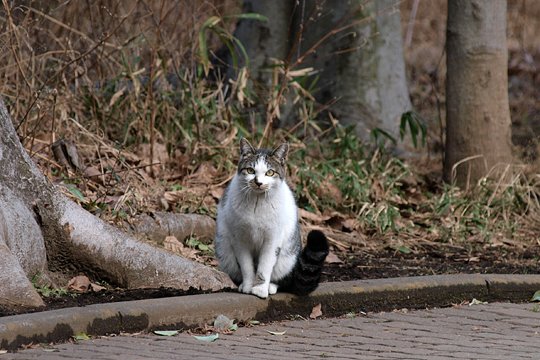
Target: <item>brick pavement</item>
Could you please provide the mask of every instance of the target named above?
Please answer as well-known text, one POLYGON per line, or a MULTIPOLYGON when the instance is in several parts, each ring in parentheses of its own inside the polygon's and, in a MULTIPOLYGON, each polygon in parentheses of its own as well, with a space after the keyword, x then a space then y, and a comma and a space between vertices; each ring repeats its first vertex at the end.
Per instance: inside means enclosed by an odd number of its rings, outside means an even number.
POLYGON ((55 352, 41 348, 37 348, 0 355, 0 359, 38 359, 43 360, 66 359, 272 359, 338 358, 343 359, 430 359, 540 359, 540 304, 493 303, 485 305, 478 305, 416 311, 399 311, 369 314, 362 316, 314 320, 285 321, 239 329, 231 335, 222 335, 213 343, 202 342, 185 333, 172 337, 164 337, 151 334, 126 335, 93 339, 74 344, 60 344, 53 346, 55 352), (272 335, 266 331, 287 331, 284 335, 272 335))

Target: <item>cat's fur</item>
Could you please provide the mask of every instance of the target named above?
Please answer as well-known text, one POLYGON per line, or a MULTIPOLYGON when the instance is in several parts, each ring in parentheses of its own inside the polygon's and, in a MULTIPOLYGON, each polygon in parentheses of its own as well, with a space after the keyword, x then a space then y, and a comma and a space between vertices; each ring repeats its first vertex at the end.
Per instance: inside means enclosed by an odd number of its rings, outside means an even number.
POLYGON ((265 149, 254 149, 246 139, 241 139, 238 171, 227 188, 218 206, 217 227, 215 242, 216 253, 221 269, 228 274, 239 287, 239 291, 265 298, 279 289, 302 295, 309 293, 317 287, 319 281, 323 263, 328 253, 328 243, 323 233, 318 231, 309 232, 307 246, 302 250, 296 203, 292 192, 285 180, 285 163, 288 151, 288 143, 283 143, 272 151, 265 149))

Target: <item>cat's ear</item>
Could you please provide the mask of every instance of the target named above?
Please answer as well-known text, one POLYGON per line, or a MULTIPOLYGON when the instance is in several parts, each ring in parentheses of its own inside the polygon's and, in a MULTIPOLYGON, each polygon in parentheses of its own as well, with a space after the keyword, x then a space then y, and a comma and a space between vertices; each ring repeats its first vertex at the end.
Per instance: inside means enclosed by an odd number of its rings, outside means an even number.
POLYGON ((281 164, 284 164, 287 157, 288 153, 289 146, 288 143, 283 143, 280 145, 272 151, 271 156, 272 156, 278 159, 281 164))
POLYGON ((245 138, 241 138, 240 141, 240 153, 241 157, 246 156, 244 155, 254 154, 255 152, 255 150, 249 142, 245 138))

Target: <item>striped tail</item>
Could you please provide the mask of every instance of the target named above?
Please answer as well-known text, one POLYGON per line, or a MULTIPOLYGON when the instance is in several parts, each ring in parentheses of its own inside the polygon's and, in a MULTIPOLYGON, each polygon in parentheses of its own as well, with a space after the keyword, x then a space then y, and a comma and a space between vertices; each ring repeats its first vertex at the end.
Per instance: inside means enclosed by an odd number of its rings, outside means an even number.
POLYGON ((319 283, 324 261, 329 251, 329 246, 325 235, 321 231, 313 230, 308 234, 307 243, 299 257, 294 269, 292 273, 292 277, 286 287, 286 291, 299 295, 307 295, 316 289, 319 283))

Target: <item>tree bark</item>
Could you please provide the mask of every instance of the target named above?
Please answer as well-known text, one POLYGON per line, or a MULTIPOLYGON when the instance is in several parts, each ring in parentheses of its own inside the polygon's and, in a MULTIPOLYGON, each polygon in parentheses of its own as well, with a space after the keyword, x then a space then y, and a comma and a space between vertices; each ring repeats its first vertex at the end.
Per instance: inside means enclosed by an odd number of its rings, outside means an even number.
MULTIPOLYGON (((372 129, 377 128, 384 130, 395 138, 399 140, 399 127, 401 115, 411 109, 411 105, 407 86, 401 32, 399 2, 395 0, 381 0, 366 2, 362 7, 357 0, 326 0, 320 9, 320 17, 310 23, 306 19, 306 29, 302 43, 302 52, 306 50, 331 31, 350 24, 355 25, 326 40, 306 62, 306 66, 311 66, 320 71, 318 86, 321 90, 316 96, 318 101, 324 103, 336 101, 330 109, 342 124, 355 126, 357 135, 364 141, 369 141, 372 129)), ((307 0, 309 10, 316 6, 321 1, 307 0)), ((308 14, 314 13, 310 10, 308 14)))
MULTIPOLYGON (((297 68, 313 67, 318 73, 317 89, 313 94, 318 102, 325 104, 334 103, 328 108, 342 124, 355 126, 357 135, 365 141, 369 141, 373 128, 381 128, 398 140, 400 118, 403 113, 412 109, 407 87, 401 35, 400 14, 397 0, 380 0, 367 2, 362 6, 362 2, 351 0, 305 0, 296 3, 289 1, 266 1, 244 0, 244 10, 261 13, 270 19, 266 24, 251 20, 240 21, 234 35, 245 45, 250 59, 250 74, 260 84, 271 85, 269 67, 272 58, 293 62, 307 52, 311 53, 297 68), (353 25, 330 36, 319 45, 314 46, 330 33, 340 28, 351 24, 353 25)), ((285 95, 285 101, 281 107, 280 125, 292 125, 296 123, 292 96, 285 95)))
MULTIPOLYGON (((291 29, 291 23, 293 7, 293 3, 289 0, 275 0, 271 1, 249 0, 244 0, 243 5, 243 12, 260 14, 268 18, 268 21, 264 21, 249 19, 244 19, 239 21, 234 33, 235 37, 239 39, 245 47, 248 57, 252 76, 252 80, 261 85, 267 87, 271 84, 271 77, 272 73, 271 68, 274 64, 272 59, 279 59, 284 60, 289 53, 290 47, 289 33, 291 29)), ((241 55, 237 54, 240 67, 247 65, 241 55)), ((231 68, 230 76, 235 77, 237 69, 231 68)))
POLYGON ((28 279, 38 274, 47 279, 65 279, 82 272, 96 279, 104 280, 114 285, 130 288, 147 287, 170 287, 182 289, 197 288, 207 290, 215 290, 234 286, 228 277, 223 273, 142 242, 97 218, 61 194, 40 172, 21 145, 4 104, 0 99, 0 251, 4 261, 0 263, 0 279, 3 284, 0 288, 0 306, 13 307, 17 306, 32 307, 44 305, 28 279))
POLYGON ((495 177, 499 175, 506 165, 512 162, 511 143, 511 124, 508 97, 508 81, 507 72, 508 52, 506 42, 506 0, 448 0, 447 34, 446 137, 446 146, 444 168, 444 179, 465 189, 487 175, 495 177))

